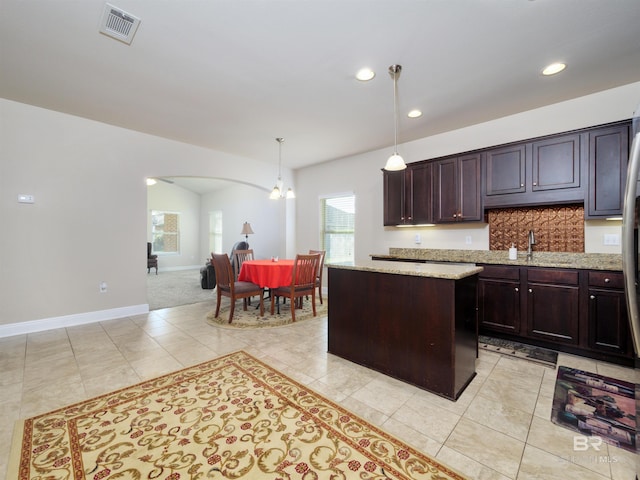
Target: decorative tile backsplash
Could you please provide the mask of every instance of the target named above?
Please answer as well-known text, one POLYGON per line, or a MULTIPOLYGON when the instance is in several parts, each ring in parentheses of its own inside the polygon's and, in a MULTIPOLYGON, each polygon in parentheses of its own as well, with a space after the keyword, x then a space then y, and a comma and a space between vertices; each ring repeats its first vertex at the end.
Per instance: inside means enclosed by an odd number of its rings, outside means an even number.
POLYGON ((536 242, 533 251, 558 252, 584 252, 584 205, 565 205, 564 206, 532 207, 495 209, 488 211, 489 235, 489 244, 490 250, 506 250, 514 243, 519 250, 526 250, 528 245, 528 232, 533 229, 536 242))

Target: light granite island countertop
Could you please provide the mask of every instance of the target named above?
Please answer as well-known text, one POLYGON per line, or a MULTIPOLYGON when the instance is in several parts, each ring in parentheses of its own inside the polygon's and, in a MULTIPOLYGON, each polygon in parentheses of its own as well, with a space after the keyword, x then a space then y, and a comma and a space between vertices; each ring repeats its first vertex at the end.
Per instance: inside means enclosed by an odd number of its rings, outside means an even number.
POLYGON ((449 262, 479 264, 513 265, 537 267, 569 268, 593 270, 599 270, 622 271, 622 254, 586 253, 549 252, 534 251, 532 257, 529 261, 526 256, 526 251, 518 251, 517 260, 508 260, 508 251, 464 250, 415 248, 389 248, 389 252, 385 254, 370 254, 371 258, 378 260, 399 261, 442 262, 449 262))
POLYGON ((405 261, 401 262, 395 261, 372 260, 360 262, 354 265, 326 265, 331 268, 354 270, 381 273, 435 278, 457 280, 482 272, 483 268, 479 267, 472 263, 454 263, 450 262, 438 263, 410 262, 405 261))

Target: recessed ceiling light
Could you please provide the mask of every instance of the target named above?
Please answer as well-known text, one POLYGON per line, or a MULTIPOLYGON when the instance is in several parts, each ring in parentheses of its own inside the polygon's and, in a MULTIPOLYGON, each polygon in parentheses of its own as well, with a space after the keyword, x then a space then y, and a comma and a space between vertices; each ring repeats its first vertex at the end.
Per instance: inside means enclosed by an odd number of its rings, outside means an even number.
POLYGON ((549 65, 543 69, 542 74, 546 76, 553 75, 558 73, 562 71, 566 68, 566 64, 559 62, 558 63, 554 63, 549 65))
POLYGON ((407 116, 410 118, 418 118, 423 115, 422 111, 421 111, 417 109, 414 109, 409 112, 408 112, 407 116))
POLYGON ((355 78, 361 81, 368 81, 374 78, 376 73, 372 70, 368 68, 363 68, 358 71, 355 78))

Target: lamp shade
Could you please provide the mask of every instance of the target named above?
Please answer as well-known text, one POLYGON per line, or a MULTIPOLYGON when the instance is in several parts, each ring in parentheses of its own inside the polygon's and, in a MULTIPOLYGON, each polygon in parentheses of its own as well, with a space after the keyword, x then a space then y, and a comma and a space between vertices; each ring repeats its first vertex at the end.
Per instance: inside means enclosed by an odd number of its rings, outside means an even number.
POLYGON ((255 234, 254 233, 249 222, 244 222, 241 233, 243 235, 255 234))
POLYGON ((395 153, 389 157, 385 166, 384 169, 388 171, 398 171, 406 169, 406 165, 402 157, 399 154, 395 153))

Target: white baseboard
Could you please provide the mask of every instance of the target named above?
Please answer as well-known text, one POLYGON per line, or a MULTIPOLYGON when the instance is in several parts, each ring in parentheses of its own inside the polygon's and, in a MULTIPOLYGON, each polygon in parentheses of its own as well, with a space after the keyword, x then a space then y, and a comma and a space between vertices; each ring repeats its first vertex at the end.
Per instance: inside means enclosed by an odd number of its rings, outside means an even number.
POLYGON ((49 318, 16 323, 3 325, 0 325, 0 338, 43 331, 60 328, 70 327, 103 321, 144 314, 149 312, 149 304, 142 304, 131 306, 111 309, 49 318))

